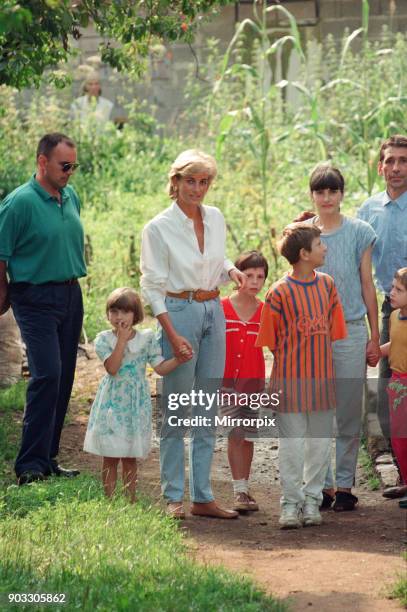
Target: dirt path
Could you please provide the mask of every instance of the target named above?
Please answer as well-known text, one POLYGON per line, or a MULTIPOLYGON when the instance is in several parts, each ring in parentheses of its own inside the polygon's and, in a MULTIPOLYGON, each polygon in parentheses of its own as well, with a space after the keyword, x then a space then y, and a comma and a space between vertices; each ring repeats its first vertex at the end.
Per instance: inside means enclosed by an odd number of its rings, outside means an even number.
MULTIPOLYGON (((236 521, 219 521, 189 516, 180 526, 185 532, 197 561, 211 565, 221 565, 253 578, 266 590, 282 598, 289 598, 295 612, 312 609, 323 612, 342 612, 350 610, 365 612, 382 612, 386 610, 402 610, 401 605, 385 597, 398 574, 406 573, 406 567, 400 556, 406 545, 406 512, 399 509, 397 503, 383 499, 380 492, 371 492, 363 481, 363 474, 359 474, 358 483, 359 509, 351 513, 337 514, 331 511, 324 513, 324 526, 290 531, 280 531, 278 526, 280 488, 278 482, 276 441, 263 440, 256 444, 252 483, 252 491, 260 505, 260 511, 240 518, 236 521)), ((67 464, 79 467, 84 471, 95 471, 99 469, 99 459, 81 451, 89 409, 99 380, 103 373, 102 367, 91 350, 89 360, 84 357, 79 358, 70 420, 64 429, 61 457, 67 464)), ((225 440, 220 440, 216 449, 213 473, 213 484, 217 499, 227 503, 232 501, 229 471, 225 450, 225 440)), ((139 477, 140 488, 161 503, 160 494, 157 440, 154 440, 151 456, 141 465, 139 477)))

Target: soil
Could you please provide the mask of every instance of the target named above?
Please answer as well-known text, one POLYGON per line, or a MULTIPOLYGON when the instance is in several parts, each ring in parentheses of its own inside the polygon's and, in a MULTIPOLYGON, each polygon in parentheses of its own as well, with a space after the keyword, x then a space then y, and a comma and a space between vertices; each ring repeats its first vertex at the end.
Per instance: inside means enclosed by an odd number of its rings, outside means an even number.
MULTIPOLYGON (((323 526, 281 532, 278 526, 280 489, 278 480, 277 441, 269 438, 256 442, 251 483, 251 492, 259 503, 260 511, 241 516, 236 520, 225 521, 188 516, 179 526, 184 532, 192 554, 198 562, 211 566, 220 565, 253 579, 269 593, 290 601, 292 611, 314 610, 331 612, 353 610, 363 612, 379 612, 403 609, 399 602, 389 598, 391 587, 400 575, 406 575, 406 566, 400 554, 406 549, 407 511, 399 509, 397 501, 384 500, 380 491, 370 491, 364 474, 358 469, 358 485, 355 492, 359 498, 358 508, 354 512, 338 513, 331 511, 323 513, 323 526)), ((82 448, 89 411, 99 381, 103 374, 103 367, 95 356, 92 346, 87 346, 88 358, 82 351, 78 360, 77 373, 69 419, 64 428, 60 455, 61 463, 90 472, 97 472, 101 466, 99 458, 83 452, 82 448)), ((215 452, 212 481, 216 499, 226 506, 233 502, 225 439, 220 438, 215 452)), ((146 493, 164 508, 160 495, 158 442, 155 436, 151 454, 139 467, 139 489, 146 493)), ((153 395, 155 385, 151 376, 153 395)))

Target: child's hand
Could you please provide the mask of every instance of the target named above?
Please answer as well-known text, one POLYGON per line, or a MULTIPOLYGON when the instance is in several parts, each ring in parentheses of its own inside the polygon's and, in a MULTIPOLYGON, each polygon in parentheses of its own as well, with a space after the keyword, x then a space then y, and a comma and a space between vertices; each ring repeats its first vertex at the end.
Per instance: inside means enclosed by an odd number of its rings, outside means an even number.
POLYGON ((185 361, 192 359, 193 353, 187 346, 183 346, 179 351, 185 361))
POLYGON ((117 335, 118 339, 123 341, 126 342, 132 338, 133 334, 133 330, 132 326, 122 321, 119 325, 117 329, 117 335))
POLYGON ((174 356, 178 359, 180 363, 186 362, 192 358, 193 352, 192 346, 190 344, 183 336, 177 336, 171 340, 172 347, 174 356))
POLYGON ((366 346, 366 358, 367 364, 371 367, 375 367, 381 357, 381 355, 379 343, 370 339, 366 346))

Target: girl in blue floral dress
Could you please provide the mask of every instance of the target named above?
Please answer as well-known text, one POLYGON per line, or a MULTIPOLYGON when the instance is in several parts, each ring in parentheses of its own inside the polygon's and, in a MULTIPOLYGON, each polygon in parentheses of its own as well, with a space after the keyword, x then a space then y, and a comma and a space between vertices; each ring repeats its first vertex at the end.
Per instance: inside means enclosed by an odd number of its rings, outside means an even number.
POLYGON ((103 362, 107 373, 100 383, 91 411, 83 450, 103 457, 102 478, 105 493, 109 498, 113 495, 117 480, 118 463, 122 461, 122 476, 125 491, 131 501, 135 502, 135 493, 137 478, 137 458, 146 458, 151 446, 152 412, 149 387, 145 373, 147 361, 160 376, 168 374, 180 364, 176 358, 164 359, 153 332, 149 330, 135 330, 134 326, 143 320, 143 310, 140 299, 136 292, 128 288, 118 288, 108 296, 106 308, 107 317, 113 329, 99 333, 95 342, 95 349, 98 356, 103 362))

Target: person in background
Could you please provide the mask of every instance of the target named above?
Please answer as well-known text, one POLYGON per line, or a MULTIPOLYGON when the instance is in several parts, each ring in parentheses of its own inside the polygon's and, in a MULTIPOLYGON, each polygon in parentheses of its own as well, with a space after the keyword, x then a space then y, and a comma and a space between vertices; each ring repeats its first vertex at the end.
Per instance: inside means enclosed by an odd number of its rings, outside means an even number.
MULTIPOLYGON (((256 297, 263 287, 268 274, 268 263, 259 251, 249 251, 240 255, 235 262, 235 267, 247 275, 247 282, 244 288, 240 288, 229 297, 221 299, 226 321, 226 357, 223 388, 225 392, 235 394, 243 393, 247 398, 252 393, 258 393, 264 391, 265 377, 265 364, 263 350, 255 345, 258 334, 263 303, 256 297)), ((254 448, 254 444, 251 437, 257 433, 257 428, 236 427, 229 432, 228 443, 228 457, 231 470, 234 496, 234 510, 240 512, 255 511, 259 509, 256 501, 249 492, 249 480, 254 448)), ((248 406, 232 405, 222 406, 222 412, 231 418, 252 419, 258 414, 248 406)))
POLYGON ((15 464, 15 470, 20 485, 43 479, 50 475, 73 477, 80 472, 61 468, 57 459, 61 434, 74 380, 78 343, 82 327, 83 314, 82 293, 77 279, 86 275, 84 256, 84 234, 80 216, 80 202, 75 190, 67 184, 78 166, 76 144, 62 133, 50 133, 42 137, 37 148, 37 170, 30 179, 7 196, 0 207, 0 315, 10 303, 27 349, 28 363, 31 377, 27 390, 21 446, 15 464))
POLYGON ((112 111, 114 106, 111 101, 101 96, 102 91, 98 74, 94 73, 87 77, 83 85, 83 95, 72 102, 71 109, 72 118, 80 122, 82 126, 86 126, 90 122, 95 123, 98 127, 102 127, 111 120, 112 111))
MULTIPOLYGON (((406 266, 407 262, 407 135, 393 135, 382 143, 380 149, 378 167, 378 174, 383 177, 386 184, 385 190, 367 199, 358 211, 357 216, 371 225, 378 238, 374 246, 372 256, 377 287, 384 296, 382 307, 382 323, 380 337, 380 344, 386 344, 389 340, 389 322, 392 309, 390 297, 394 275, 398 269, 406 266)), ((380 361, 379 368, 377 407, 377 413, 384 438, 390 440, 391 436, 387 390, 388 381, 392 374, 386 357, 380 361)), ((392 487, 388 495, 397 496, 403 494, 392 487)))

